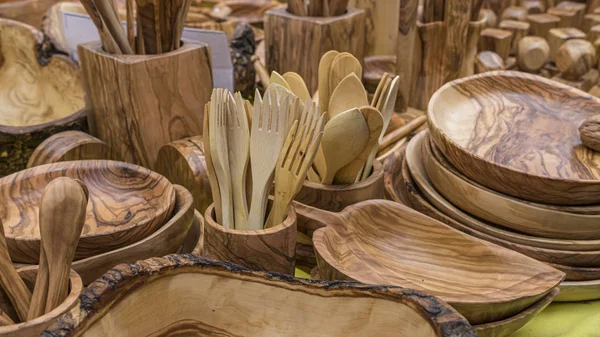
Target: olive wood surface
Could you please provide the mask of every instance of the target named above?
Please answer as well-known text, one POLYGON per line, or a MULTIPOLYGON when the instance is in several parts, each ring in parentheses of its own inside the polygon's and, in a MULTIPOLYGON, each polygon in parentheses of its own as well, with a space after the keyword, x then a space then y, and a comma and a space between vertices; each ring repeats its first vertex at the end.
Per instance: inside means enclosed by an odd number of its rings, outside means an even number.
POLYGON ((42 23, 43 18, 45 15, 47 10, 56 3, 61 0, 4 0, 0 2, 0 18, 5 18, 18 21, 38 28, 42 23))
POLYGON ((450 304, 468 319, 472 325, 500 320, 515 315, 543 297, 564 279, 563 273, 545 264, 515 252, 472 237, 400 204, 383 200, 372 200, 350 206, 337 214, 320 211, 327 218, 322 221, 326 226, 313 233, 313 241, 321 277, 330 280, 352 280, 368 284, 387 284, 422 290, 439 297, 450 304))
POLYGON ((459 172, 481 184, 494 190, 523 199, 545 203, 571 205, 596 203, 600 201, 600 154, 589 150, 580 143, 578 127, 590 115, 595 115, 600 108, 600 99, 565 85, 538 76, 517 72, 503 71, 486 73, 448 83, 433 96, 429 104, 428 117, 432 139, 441 151, 459 172))
POLYGON ((393 287, 341 282, 312 282, 285 275, 251 271, 231 263, 211 261, 195 255, 184 254, 150 259, 131 265, 122 264, 112 269, 84 290, 80 307, 65 315, 44 333, 48 337, 90 337, 113 336, 117 333, 135 336, 304 336, 308 330, 312 336, 375 336, 448 337, 453 336, 476 337, 475 333, 465 319, 444 302, 418 291, 393 287), (240 316, 240 312, 253 314, 240 316))
POLYGON ((600 280, 592 280, 588 281, 574 282, 569 281, 561 283, 559 287, 561 291, 559 295, 555 299, 555 301, 560 302, 573 302, 588 301, 600 299, 600 280))
POLYGON ((514 242, 544 248, 571 250, 595 250, 600 249, 600 240, 575 240, 579 238, 600 238, 600 228, 598 224, 600 220, 600 206, 576 206, 568 207, 547 205, 525 201, 498 193, 474 182, 458 172, 429 141, 428 134, 420 134, 419 145, 416 146, 417 156, 422 158, 427 176, 433 186, 444 198, 463 211, 479 218, 501 226, 510 230, 499 228, 496 232, 492 229, 489 234, 514 242), (511 232, 511 230, 529 235, 511 232), (556 239, 545 239, 547 237, 556 239))
POLYGON ((153 233, 170 217, 175 201, 175 193, 172 185, 166 178, 145 168, 121 162, 102 160, 90 160, 54 163, 30 168, 0 179, 0 194, 2 198, 0 205, 0 216, 3 220, 6 237, 11 257, 14 262, 29 263, 37 263, 40 255, 39 200, 46 185, 55 178, 65 176, 81 180, 89 188, 89 201, 86 212, 86 219, 74 259, 81 259, 119 248, 140 240, 153 233))

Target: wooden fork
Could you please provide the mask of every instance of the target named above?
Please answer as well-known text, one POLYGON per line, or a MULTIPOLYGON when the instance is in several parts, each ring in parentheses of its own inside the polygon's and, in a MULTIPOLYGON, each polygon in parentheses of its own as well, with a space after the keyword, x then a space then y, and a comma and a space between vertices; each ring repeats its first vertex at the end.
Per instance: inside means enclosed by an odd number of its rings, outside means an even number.
POLYGON ((231 180, 233 199, 234 225, 234 229, 247 229, 248 225, 248 211, 246 195, 246 175, 248 163, 250 135, 245 110, 245 104, 241 94, 237 92, 234 99, 229 93, 227 121, 227 135, 231 180))

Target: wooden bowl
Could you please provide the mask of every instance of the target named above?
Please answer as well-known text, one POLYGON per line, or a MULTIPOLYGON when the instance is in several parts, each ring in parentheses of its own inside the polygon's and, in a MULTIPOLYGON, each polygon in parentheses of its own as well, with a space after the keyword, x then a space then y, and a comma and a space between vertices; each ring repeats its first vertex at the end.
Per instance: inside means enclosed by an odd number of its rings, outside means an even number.
POLYGON ((547 204, 574 205, 600 203, 600 154, 590 150, 581 144, 578 127, 588 117, 597 114, 600 109, 600 99, 571 87, 531 74, 504 71, 486 73, 454 81, 445 85, 434 94, 429 103, 428 118, 433 141, 457 170, 477 182, 489 188, 518 198, 547 204))
POLYGON ((372 200, 350 206, 339 214, 329 213, 329 218, 323 221, 327 226, 314 232, 313 241, 321 277, 328 280, 352 280, 368 284, 387 284, 425 291, 439 297, 451 305, 473 324, 481 324, 500 320, 515 315, 542 298, 564 279, 563 273, 545 264, 515 252, 472 237, 400 204, 383 200, 372 200))
POLYGON ((115 267, 84 290, 80 308, 62 316, 60 320, 45 332, 46 337, 91 337, 114 336, 119 330, 135 337, 155 336, 281 336, 292 337, 309 335, 317 337, 332 336, 377 336, 414 337, 453 336, 476 337, 475 333, 465 319, 445 303, 422 292, 406 289, 340 282, 313 282, 284 275, 251 271, 230 263, 213 261, 194 255, 185 254, 150 259, 131 265, 123 264, 115 267))
MULTIPOLYGON (((173 214, 164 225, 163 225, 155 232, 141 240, 124 247, 80 260, 74 261, 71 268, 77 272, 86 286, 99 277, 105 272, 116 265, 122 263, 131 263, 152 257, 170 254, 178 251, 188 237, 188 233, 192 231, 195 219, 193 205, 193 199, 190 193, 184 188, 178 185, 174 185, 176 200, 174 207, 173 214)), ((19 264, 14 264, 17 266, 37 269, 37 265, 35 266, 19 264)), ((198 223, 202 231, 205 223, 201 217, 198 223)))
MULTIPOLYGON (((406 148, 406 162, 411 176, 414 180, 420 191, 431 204, 437 209, 443 213, 464 225, 468 226, 476 231, 491 235, 499 231, 493 226, 477 219, 465 213, 450 203, 439 194, 432 185, 426 172, 423 162, 423 157, 420 151, 422 142, 426 141, 425 134, 420 134, 413 139, 406 148)), ((595 267, 600 265, 600 250, 581 251, 561 250, 541 248, 519 243, 518 244, 503 238, 494 242, 511 249, 515 250, 538 260, 548 262, 565 265, 584 267, 595 267), (508 241, 508 245, 504 243, 508 241)), ((507 230, 502 233, 509 233, 507 230)))
MULTIPOLYGON (((82 280, 74 270, 70 270, 70 283, 69 294, 62 304, 46 314, 26 322, 12 325, 0 327, 0 336, 7 337, 25 337, 38 336, 49 326, 55 323, 59 317, 79 304, 79 296, 83 288, 82 280)), ((6 293, 0 289, 0 308, 16 322, 18 317, 6 293)), ((26 268, 17 270, 29 289, 33 291, 37 275, 37 269, 26 268)))
POLYGON ((490 222, 528 235, 523 235, 500 229, 502 237, 514 242, 545 248, 571 250, 595 250, 600 249, 600 240, 589 240, 600 238, 600 206, 575 206, 571 207, 546 205, 524 201, 491 190, 470 180, 454 169, 430 142, 428 134, 422 137, 420 152, 427 175, 435 189, 447 200, 462 210, 479 218, 490 222), (547 237, 556 239, 544 239, 547 237))
POLYGON ((282 223, 275 227, 258 230, 240 230, 225 228, 216 222, 213 203, 205 211, 205 233, 204 256, 221 261, 229 261, 243 266, 253 270, 277 272, 294 275, 297 228, 297 217, 293 205, 288 208, 287 216, 282 223))
POLYGON ((34 27, 40 27, 43 18, 46 12, 51 6, 60 1, 61 0, 4 0, 0 2, 0 18, 4 18, 19 21, 34 27))
POLYGON ((590 301, 600 299, 600 280, 591 280, 589 281, 566 281, 562 283, 559 287, 561 291, 559 295, 555 299, 555 301, 560 302, 571 302, 590 301))
MULTIPOLYGON (((0 154, 0 177, 24 169, 33 150, 45 139, 53 134, 67 130, 87 130, 84 95, 80 74, 77 65, 65 56, 49 54, 48 47, 44 42, 43 34, 32 27, 22 23, 0 18, 0 154)), ((13 2, 0 5, 11 5, 13 2)))
POLYGON ((55 178, 63 176, 79 179, 88 187, 89 195, 86 220, 74 259, 82 259, 126 246, 145 238, 157 230, 171 215, 175 201, 175 193, 172 185, 167 179, 156 173, 142 167, 122 162, 103 160, 89 160, 54 163, 30 168, 0 179, 0 217, 3 221, 7 242, 11 257, 16 262, 37 264, 39 257, 40 237, 38 220, 39 200, 46 185, 55 178))
POLYGON ((366 90, 370 93, 374 93, 384 73, 386 72, 394 77, 396 72, 396 65, 397 55, 375 55, 373 56, 369 56, 364 59, 365 66, 363 74, 363 82, 366 90))
POLYGON ((600 279, 600 267, 575 267, 549 263, 553 267, 562 271, 566 274, 565 281, 585 281, 596 280, 600 279))

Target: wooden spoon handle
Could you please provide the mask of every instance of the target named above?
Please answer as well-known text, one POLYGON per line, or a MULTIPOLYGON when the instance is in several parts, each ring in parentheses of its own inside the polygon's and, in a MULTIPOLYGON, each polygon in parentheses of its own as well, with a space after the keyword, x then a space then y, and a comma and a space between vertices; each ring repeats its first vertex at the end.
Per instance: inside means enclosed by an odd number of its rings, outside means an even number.
POLYGON ((419 116, 411 121, 405 125, 393 131, 384 137, 379 147, 380 149, 384 149, 388 147, 394 143, 405 137, 413 131, 417 129, 427 121, 427 116, 419 116))
POLYGON ((108 0, 95 0, 98 10, 101 15, 104 19, 107 27, 117 44, 121 50, 125 54, 134 54, 127 40, 126 35, 117 16, 108 0))
POLYGON ((32 294, 31 293, 13 266, 9 254, 4 234, 4 230, 1 220, 0 223, 0 278, 1 284, 22 321, 26 320, 29 309, 32 294))
POLYGON ((82 5, 90 17, 97 29, 104 46, 109 53, 122 54, 122 52, 104 23, 96 6, 92 0, 81 0, 82 5))
POLYGON ((4 311, 0 310, 0 326, 5 326, 14 325, 15 323, 4 311))
POLYGON ((41 241, 40 246, 40 258, 38 272, 36 279, 34 290, 29 311, 27 315, 27 321, 32 320, 44 314, 46 304, 46 300, 48 295, 48 265, 46 256, 43 248, 43 244, 41 241))

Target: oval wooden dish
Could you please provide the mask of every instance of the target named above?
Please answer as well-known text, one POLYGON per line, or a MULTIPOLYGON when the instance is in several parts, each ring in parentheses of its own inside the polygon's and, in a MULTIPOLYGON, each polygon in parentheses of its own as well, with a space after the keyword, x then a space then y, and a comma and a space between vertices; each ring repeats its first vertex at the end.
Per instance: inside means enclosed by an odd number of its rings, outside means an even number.
POLYGON ((65 176, 81 180, 88 187, 89 193, 86 220, 77 248, 75 259, 81 259, 126 246, 147 237, 158 229, 171 215, 175 201, 175 193, 172 185, 167 179, 156 173, 142 167, 122 162, 103 160, 90 160, 53 163, 24 170, 0 179, 0 217, 3 221, 9 251, 14 262, 37 264, 39 258, 40 236, 38 222, 39 200, 46 185, 56 177, 65 176))
POLYGON ((450 82, 437 91, 429 102, 428 119, 433 141, 457 170, 477 182, 489 188, 518 198, 547 204, 572 205, 600 203, 600 154, 588 149, 581 144, 578 129, 582 121, 600 112, 600 99, 566 85, 527 73, 503 71, 486 73, 450 82))
POLYGON ((234 264, 217 262, 194 255, 171 255, 163 258, 154 258, 131 265, 122 264, 109 271, 83 291, 80 308, 62 316, 58 322, 44 332, 46 337, 91 337, 114 336, 117 332, 137 337, 156 336, 306 336, 358 336, 431 337, 453 336, 476 337, 473 329, 464 318, 448 305, 431 296, 415 290, 340 282, 312 282, 278 274, 250 271, 234 264))
POLYGON ((579 282, 573 281, 567 281, 562 283, 559 287, 561 290, 560 295, 556 297, 555 301, 560 302, 571 302, 588 301, 600 299, 600 280, 592 280, 588 281, 583 281, 579 282))
POLYGON ((481 324, 500 320, 516 314, 539 300, 560 283, 564 277, 563 273, 547 265, 515 252, 472 237, 400 204, 383 200, 360 202, 337 214, 321 211, 325 216, 326 227, 317 230, 312 237, 321 277, 328 280, 353 280, 368 284, 387 284, 425 291, 439 297, 450 304, 468 319, 471 324, 481 324))
POLYGON ((32 27, 22 23, 0 18, 0 154, 0 177, 24 169, 32 152, 43 140, 55 133, 71 129, 87 131, 87 127, 84 96, 84 91, 77 65, 64 55, 50 55, 42 33, 32 27))

